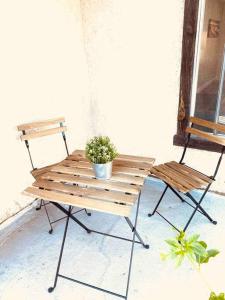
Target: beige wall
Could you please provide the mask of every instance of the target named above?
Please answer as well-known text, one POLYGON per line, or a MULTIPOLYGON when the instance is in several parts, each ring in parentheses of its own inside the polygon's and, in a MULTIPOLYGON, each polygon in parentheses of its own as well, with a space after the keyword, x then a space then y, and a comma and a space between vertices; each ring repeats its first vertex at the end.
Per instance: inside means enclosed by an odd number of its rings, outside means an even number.
MULTIPOLYGON (((16 137, 15 126, 20 122, 65 114, 70 131, 68 136, 70 148, 84 147, 87 138, 94 134, 108 134, 121 152, 147 155, 156 157, 157 163, 169 159, 177 159, 181 153, 181 148, 173 146, 173 136, 176 131, 176 123, 178 104, 181 49, 184 1, 180 0, 161 1, 141 0, 80 0, 20 0, 0 0, 0 15, 2 43, 0 59, 1 84, 0 97, 2 102, 1 119, 3 128, 1 154, 1 187, 2 191, 0 221, 22 208, 29 201, 19 192, 33 181, 28 172, 30 166, 25 147, 16 137)), ((41 164, 53 161, 49 155, 52 150, 56 160, 63 158, 64 152, 63 146, 55 136, 48 141, 35 140, 32 144, 35 159, 41 164)), ((207 172, 211 167, 216 156, 214 153, 191 151, 190 161, 207 172)), ((216 189, 223 190, 224 165, 220 174, 220 184, 216 189)))
MULTIPOLYGON (((82 40, 80 5, 80 0, 1 0, 0 5, 0 34, 1 38, 0 57, 0 78, 1 86, 0 90, 1 108, 0 112, 1 128, 1 153, 0 157, 1 175, 1 197, 0 222, 26 205, 32 199, 27 199, 19 193, 33 180, 29 174, 30 166, 29 159, 24 144, 17 139, 16 125, 22 122, 27 122, 42 118, 48 118, 65 115, 69 129, 68 136, 68 142, 71 149, 85 144, 88 128, 87 75, 82 40)), ((48 162, 64 158, 65 152, 61 136, 51 136, 53 137, 31 141, 31 147, 36 165, 43 165, 48 162), (50 152, 54 154, 50 159, 50 152)))
POLYGON ((223 12, 225 4, 220 0, 206 0, 205 5, 205 10, 203 28, 202 36, 201 41, 201 48, 199 72, 198 87, 200 87, 210 81, 214 79, 219 77, 220 68, 221 64, 222 52, 221 44, 225 42, 224 35, 224 31, 223 12), (220 21, 221 30, 219 38, 207 38, 209 19, 212 19, 220 21))
MULTIPOLYGON (((106 134, 110 136, 118 147, 120 152, 148 155, 155 157, 157 163, 172 159, 178 159, 181 154, 182 148, 173 146, 173 136, 176 132, 179 86, 181 51, 183 23, 184 1, 178 0, 163 1, 135 0, 99 0, 89 1, 81 0, 82 8, 85 43, 90 81, 90 97, 93 114, 93 134, 106 134)), ((205 151, 189 150, 186 162, 211 176, 217 160, 218 154, 205 151)), ((218 175, 218 182, 211 188, 224 192, 225 164, 224 162, 218 175)))

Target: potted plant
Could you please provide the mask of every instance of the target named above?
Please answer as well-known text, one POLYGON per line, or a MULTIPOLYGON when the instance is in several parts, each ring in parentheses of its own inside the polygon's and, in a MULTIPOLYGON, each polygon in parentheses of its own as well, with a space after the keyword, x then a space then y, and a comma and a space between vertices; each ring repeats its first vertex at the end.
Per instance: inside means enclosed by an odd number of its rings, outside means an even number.
POLYGON ((95 175, 96 179, 110 179, 112 172, 112 162, 113 160, 118 154, 115 147, 111 142, 108 136, 95 136, 87 142, 85 150, 85 154, 87 159, 93 164, 93 168, 95 175))

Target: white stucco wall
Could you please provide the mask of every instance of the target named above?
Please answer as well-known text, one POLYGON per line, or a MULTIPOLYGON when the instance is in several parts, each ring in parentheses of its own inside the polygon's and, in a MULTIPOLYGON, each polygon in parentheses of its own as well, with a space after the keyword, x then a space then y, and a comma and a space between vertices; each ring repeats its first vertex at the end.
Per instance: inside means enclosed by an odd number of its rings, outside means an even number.
MULTIPOLYGON (((17 137, 16 124, 33 121, 38 119, 53 118, 59 116, 65 116, 69 130, 67 135, 70 149, 80 147, 85 143, 89 125, 87 116, 88 110, 87 76, 82 39, 80 0, 2 0, 0 4, 0 34, 1 38, 0 57, 0 80, 1 84, 0 93, 1 108, 0 112, 1 128, 1 153, 0 157, 1 179, 0 222, 22 208, 31 200, 24 197, 20 192, 28 185, 32 183, 33 179, 29 174, 30 168, 29 158, 24 145, 17 137)), ((31 141, 30 146, 37 166, 50 162, 55 162, 64 157, 65 151, 61 136, 52 136, 50 137, 31 141)))
MULTIPOLYGON (((173 136, 176 131, 176 123, 178 104, 180 65, 184 0, 161 1, 143 0, 38 0, 2 0, 0 4, 0 33, 1 37, 0 62, 0 77, 1 82, 0 97, 2 106, 1 113, 2 130, 1 165, 1 201, 0 222, 19 210, 26 205, 28 200, 19 193, 34 180, 29 174, 30 166, 25 146, 16 137, 16 125, 22 122, 28 122, 40 118, 48 118, 65 115, 69 128, 68 139, 70 149, 84 147, 87 138, 95 134, 106 134, 110 136, 120 152, 131 153, 156 157, 157 163, 170 159, 177 159, 181 153, 181 148, 173 146, 173 136)), ((37 166, 56 161, 64 157, 64 149, 60 137, 53 136, 49 139, 32 141, 31 146, 37 166), (54 159, 49 155, 54 152, 54 159)), ((190 161, 207 172, 216 157, 214 153, 191 151, 190 161)), ((214 189, 224 190, 224 163, 219 174, 219 184, 214 189)))
MULTIPOLYGON (((85 43, 90 80, 91 102, 93 113, 93 134, 107 134, 113 139, 120 152, 140 154, 156 157, 156 164, 167 160, 180 158, 182 148, 173 146, 173 137, 176 132, 179 88, 184 6, 184 1, 180 0, 161 1, 141 0, 97 0, 89 1, 81 0, 85 43)), ((219 154, 204 151, 190 150, 187 157, 186 161, 207 174, 211 175, 219 154)), ((218 182, 212 186, 213 190, 225 192, 224 182, 225 174, 224 162, 218 175, 218 182)))

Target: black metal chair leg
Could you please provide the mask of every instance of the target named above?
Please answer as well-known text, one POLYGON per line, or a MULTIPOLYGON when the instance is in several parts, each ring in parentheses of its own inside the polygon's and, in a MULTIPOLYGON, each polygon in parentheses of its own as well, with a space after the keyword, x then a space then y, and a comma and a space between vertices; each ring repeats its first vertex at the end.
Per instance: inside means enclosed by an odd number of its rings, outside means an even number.
POLYGON ((144 248, 149 249, 149 245, 145 244, 141 237, 137 231, 128 217, 125 217, 125 219, 127 222, 133 233, 134 231, 135 235, 143 246, 144 248))
POLYGON ((56 273, 53 287, 49 287, 48 292, 51 293, 55 288, 57 284, 58 276, 61 262, 62 258, 63 251, 66 237, 67 233, 68 227, 71 211, 71 206, 69 206, 69 213, 68 213, 65 227, 62 243, 59 257, 56 273))
POLYGON ((50 227, 49 234, 52 234, 53 230, 49 215, 47 210, 46 205, 43 205, 46 213, 46 217, 47 216, 50 227))
POLYGON ((208 185, 208 186, 201 197, 200 200, 196 206, 196 207, 193 212, 188 221, 183 230, 185 232, 190 224, 195 214, 201 205, 202 202, 205 196, 209 189, 211 184, 208 185))
POLYGON ((168 186, 167 184, 157 204, 153 212, 154 213, 150 213, 149 212, 148 217, 150 217, 154 215, 162 200, 168 188, 168 186))
MULTIPOLYGON (((40 199, 40 203, 39 206, 36 207, 37 212, 39 210, 40 210, 43 205, 43 199, 40 199)), ((38 198, 34 199, 37 200, 38 200, 38 198)))
POLYGON ((86 210, 88 209, 85 209, 85 214, 86 212, 87 216, 91 216, 91 213, 86 210))
MULTIPOLYGON (((209 214, 203 209, 201 205, 199 205, 199 209, 205 217, 207 217, 209 221, 215 225, 217 224, 217 221, 213 220, 209 214)), ((192 200, 195 205, 198 205, 198 203, 195 199, 190 193, 186 193, 187 196, 192 200)))

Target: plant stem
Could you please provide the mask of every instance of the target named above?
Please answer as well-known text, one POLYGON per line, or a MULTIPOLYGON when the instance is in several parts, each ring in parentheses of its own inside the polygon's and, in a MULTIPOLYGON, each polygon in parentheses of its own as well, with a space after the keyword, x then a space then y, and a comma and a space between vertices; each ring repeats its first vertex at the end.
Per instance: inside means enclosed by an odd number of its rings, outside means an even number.
POLYGON ((213 291, 210 285, 207 280, 202 273, 200 268, 200 264, 198 267, 189 257, 188 259, 191 264, 193 268, 199 275, 201 279, 210 291, 210 292, 214 292, 213 291))

